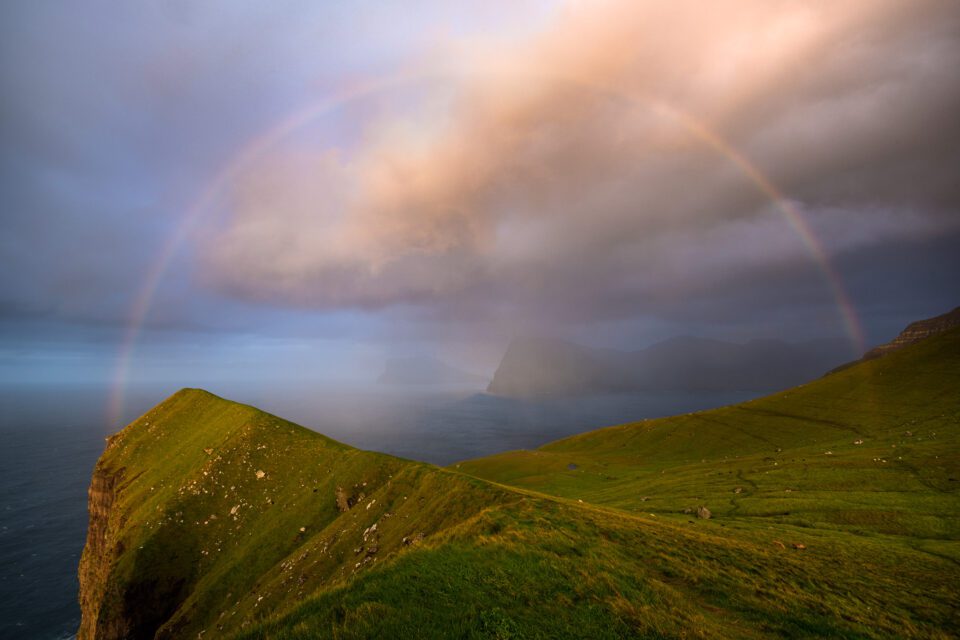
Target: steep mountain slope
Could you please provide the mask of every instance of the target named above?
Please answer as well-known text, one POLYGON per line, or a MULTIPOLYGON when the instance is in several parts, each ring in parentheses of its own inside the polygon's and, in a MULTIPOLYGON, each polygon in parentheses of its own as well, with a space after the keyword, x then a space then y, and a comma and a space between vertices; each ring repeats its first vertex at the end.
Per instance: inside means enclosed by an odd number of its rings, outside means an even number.
POLYGON ((643 350, 630 352, 591 348, 558 340, 539 338, 521 338, 511 342, 488 388, 488 393, 520 397, 634 391, 689 391, 774 390, 786 388, 820 375, 841 361, 847 348, 835 341, 827 340, 796 344, 775 340, 758 340, 737 344, 702 338, 682 337, 658 343, 643 350))
POLYGON ((91 486, 91 530, 81 567, 84 618, 80 638, 301 638, 446 637, 455 638, 796 637, 955 637, 960 628, 960 400, 960 331, 952 331, 796 389, 738 406, 594 431, 528 452, 514 452, 459 464, 448 470, 356 450, 256 410, 192 390, 180 392, 110 440, 91 486), (703 505, 714 517, 702 520, 691 512, 703 505))

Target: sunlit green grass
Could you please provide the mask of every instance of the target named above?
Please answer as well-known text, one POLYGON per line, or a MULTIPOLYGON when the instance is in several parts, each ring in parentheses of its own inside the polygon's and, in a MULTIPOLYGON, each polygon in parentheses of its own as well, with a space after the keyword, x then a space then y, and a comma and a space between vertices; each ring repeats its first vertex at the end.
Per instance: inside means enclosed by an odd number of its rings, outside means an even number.
POLYGON ((556 442, 535 451, 509 452, 444 469, 353 449, 270 415, 192 389, 181 392, 130 426, 107 451, 100 465, 125 477, 114 525, 124 549, 113 570, 106 608, 121 611, 131 592, 144 589, 173 598, 159 637, 365 638, 890 637, 955 637, 960 629, 960 332, 956 331, 789 391, 733 407, 603 429, 556 442), (345 514, 336 510, 335 489, 357 485, 365 496, 345 514), (701 504, 714 514, 708 521, 695 517, 701 504))

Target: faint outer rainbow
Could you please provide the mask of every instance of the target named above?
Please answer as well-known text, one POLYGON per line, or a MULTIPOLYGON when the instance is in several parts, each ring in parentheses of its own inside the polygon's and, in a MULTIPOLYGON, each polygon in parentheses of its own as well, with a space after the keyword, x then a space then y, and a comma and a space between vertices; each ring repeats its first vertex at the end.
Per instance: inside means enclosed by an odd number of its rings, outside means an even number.
MULTIPOLYGON (((158 287, 178 249, 204 215, 210 211, 223 189, 266 152, 289 135, 327 113, 352 101, 411 84, 418 81, 465 75, 415 72, 357 84, 294 113, 249 141, 214 175, 200 195, 188 208, 183 218, 165 242, 147 273, 131 308, 118 355, 107 410, 107 418, 111 426, 119 424, 122 418, 126 382, 134 349, 158 287)), ((575 77, 553 76, 549 80, 574 85, 649 109, 678 123, 688 132, 730 161, 765 195, 770 199, 798 235, 826 280, 836 304, 845 330, 859 353, 864 350, 864 336, 855 309, 840 276, 833 267, 824 248, 800 212, 760 170, 728 142, 704 123, 670 106, 575 77)), ((510 75, 523 75, 512 71, 510 75)))
POLYGON ((188 208, 183 218, 161 248, 146 275, 130 311, 117 359, 108 403, 107 418, 111 425, 119 424, 122 416, 126 382, 134 349, 158 286, 182 242, 189 236, 205 213, 209 211, 225 187, 260 156, 290 134, 328 112, 354 100, 406 85, 426 76, 422 74, 404 74, 374 81, 357 84, 292 114, 260 135, 253 138, 224 166, 214 175, 200 195, 188 208))

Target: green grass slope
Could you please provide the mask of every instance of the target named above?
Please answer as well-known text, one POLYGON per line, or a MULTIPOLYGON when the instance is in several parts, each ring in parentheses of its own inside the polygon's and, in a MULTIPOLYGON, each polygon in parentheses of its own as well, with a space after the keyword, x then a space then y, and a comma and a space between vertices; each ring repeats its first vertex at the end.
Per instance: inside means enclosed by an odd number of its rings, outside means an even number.
POLYGON ((730 407, 612 427, 561 440, 532 451, 516 451, 455 465, 461 471, 497 482, 629 511, 670 516, 703 505, 724 522, 748 522, 910 537, 931 543, 958 559, 960 552, 952 543, 960 538, 960 331, 955 330, 883 357, 768 397, 730 407))
POLYGON ((356 450, 262 412, 197 391, 182 391, 114 437, 98 466, 91 492, 91 533, 81 567, 84 638, 561 638, 956 637, 960 629, 960 486, 960 332, 953 332, 775 396, 724 409, 604 429, 550 444, 536 451, 514 452, 458 464, 449 470, 356 450), (336 487, 348 489, 358 500, 346 513, 336 509, 336 487), (702 504, 714 513, 708 521, 683 512, 702 504))
POLYGON ((182 390, 112 437, 95 471, 94 486, 111 486, 110 496, 99 500, 91 490, 91 526, 81 565, 82 638, 196 637, 200 631, 218 637, 242 628, 264 612, 276 610, 323 586, 347 582, 354 574, 474 514, 486 504, 515 497, 488 484, 427 465, 357 450, 251 407, 230 402, 199 390, 182 390), (337 507, 337 489, 357 503, 344 513, 337 507))

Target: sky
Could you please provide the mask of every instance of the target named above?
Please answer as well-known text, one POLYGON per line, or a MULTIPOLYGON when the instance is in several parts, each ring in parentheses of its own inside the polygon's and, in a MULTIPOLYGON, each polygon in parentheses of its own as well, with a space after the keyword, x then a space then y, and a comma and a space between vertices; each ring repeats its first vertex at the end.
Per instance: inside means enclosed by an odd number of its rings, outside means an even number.
POLYGON ((907 323, 960 305, 960 12, 951 0, 848 0, 800 3, 775 0, 369 2, 91 2, 6 2, 0 17, 0 384, 163 383, 173 388, 224 379, 267 384, 374 380, 388 357, 424 354, 490 374, 512 336, 544 333, 598 346, 634 349, 680 334, 729 340, 845 338, 850 354, 891 337, 907 323))

